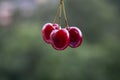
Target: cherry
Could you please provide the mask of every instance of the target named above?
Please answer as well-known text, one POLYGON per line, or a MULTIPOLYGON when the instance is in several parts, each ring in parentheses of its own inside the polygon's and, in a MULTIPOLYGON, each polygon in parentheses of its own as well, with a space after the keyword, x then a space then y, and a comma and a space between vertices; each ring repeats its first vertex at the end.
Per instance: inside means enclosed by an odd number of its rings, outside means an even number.
POLYGON ((74 26, 70 27, 69 26, 69 25, 66 14, 64 0, 59 0, 60 2, 58 8, 58 10, 54 19, 53 23, 47 23, 43 26, 42 30, 42 34, 43 40, 47 43, 52 45, 54 49, 59 50, 63 50, 67 48, 69 45, 71 48, 75 48, 80 46, 82 42, 82 33, 80 29, 74 26), (55 22, 59 22, 60 26, 62 23, 61 24, 62 20, 61 20, 63 15, 64 15, 64 19, 66 26, 66 28, 62 28, 61 30, 61 27, 55 22))
POLYGON ((73 48, 75 48, 81 45, 82 41, 82 33, 80 29, 76 27, 69 27, 68 29, 70 36, 70 41, 69 46, 73 48))
POLYGON ((54 49, 55 48, 57 50, 63 50, 68 47, 69 43, 69 33, 66 28, 62 28, 64 29, 57 30, 53 30, 50 35, 50 36, 52 43, 51 43, 54 49))
POLYGON ((53 30, 58 29, 59 29, 59 25, 55 23, 54 24, 50 23, 47 23, 43 26, 42 31, 42 36, 45 42, 47 43, 51 43, 50 36, 50 34, 53 30))

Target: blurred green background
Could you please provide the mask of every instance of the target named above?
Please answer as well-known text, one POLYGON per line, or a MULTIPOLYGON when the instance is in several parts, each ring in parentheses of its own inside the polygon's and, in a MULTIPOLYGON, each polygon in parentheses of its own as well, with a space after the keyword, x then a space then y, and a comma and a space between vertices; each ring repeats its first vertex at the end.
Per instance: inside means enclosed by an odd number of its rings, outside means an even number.
MULTIPOLYGON (((79 27, 83 33, 83 42, 81 46, 77 48, 73 49, 69 47, 63 51, 57 51, 53 49, 51 45, 46 44, 43 40, 41 36, 41 30, 44 24, 48 22, 52 22, 56 12, 59 0, 0 0, 0 80, 120 80, 120 42, 119 44, 120 38, 120 0, 65 0, 67 14, 70 25, 79 27)), ((61 26, 64 27, 66 26, 61 26)))

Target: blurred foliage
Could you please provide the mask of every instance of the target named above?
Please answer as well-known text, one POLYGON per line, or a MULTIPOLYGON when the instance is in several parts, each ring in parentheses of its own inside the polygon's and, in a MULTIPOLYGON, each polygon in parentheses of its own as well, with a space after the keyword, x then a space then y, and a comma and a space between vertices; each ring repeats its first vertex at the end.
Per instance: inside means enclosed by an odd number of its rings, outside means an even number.
MULTIPOLYGON (((16 10, 14 17, 13 15, 14 22, 15 23, 13 23, 7 27, 0 26, 0 80, 120 80, 120 58, 119 60, 120 52, 120 43, 119 45, 120 37, 120 12, 119 10, 120 6, 118 5, 120 2, 119 0, 68 0, 64 3, 66 3, 66 8, 69 21, 70 25, 77 26, 82 30, 84 39, 82 44, 79 48, 73 49, 68 47, 66 50, 62 51, 57 51, 52 48, 51 45, 46 44, 43 40, 41 34, 41 30, 43 25, 47 22, 51 22, 51 18, 52 20, 56 11, 56 7, 51 9, 45 8, 43 9, 40 7, 33 16, 34 17, 26 18, 19 16, 19 12, 17 11, 16 10)), ((44 5, 47 6, 51 6, 49 5, 44 5)))

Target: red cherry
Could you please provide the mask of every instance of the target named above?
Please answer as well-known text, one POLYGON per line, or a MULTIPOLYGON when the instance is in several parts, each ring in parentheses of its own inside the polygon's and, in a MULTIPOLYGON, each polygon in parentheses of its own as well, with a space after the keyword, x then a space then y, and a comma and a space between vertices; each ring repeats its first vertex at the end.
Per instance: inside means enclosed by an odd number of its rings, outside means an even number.
POLYGON ((82 41, 82 33, 79 28, 75 27, 69 27, 68 31, 69 30, 70 37, 70 41, 69 46, 73 48, 79 47, 81 45, 82 41))
POLYGON ((54 30, 52 31, 50 36, 52 43, 51 43, 54 49, 55 48, 57 50, 63 50, 68 47, 69 43, 69 32, 64 28, 59 30, 54 30))
POLYGON ((50 34, 53 30, 58 29, 59 29, 59 25, 55 23, 54 24, 50 23, 47 23, 43 26, 42 31, 42 36, 45 42, 47 43, 51 43, 50 36, 50 34))

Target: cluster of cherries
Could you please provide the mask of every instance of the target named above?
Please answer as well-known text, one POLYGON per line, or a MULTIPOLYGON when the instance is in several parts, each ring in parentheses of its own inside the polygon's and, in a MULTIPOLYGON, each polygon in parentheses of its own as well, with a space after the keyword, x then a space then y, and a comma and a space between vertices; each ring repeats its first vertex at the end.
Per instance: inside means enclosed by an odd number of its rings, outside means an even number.
POLYGON ((60 0, 60 5, 58 11, 59 11, 56 16, 58 16, 54 19, 59 18, 59 22, 60 21, 61 15, 61 10, 63 9, 64 16, 66 24, 66 27, 65 28, 61 28, 61 26, 55 22, 57 21, 55 19, 53 23, 47 23, 43 26, 42 30, 42 34, 43 40, 47 43, 52 45, 54 49, 59 50, 63 50, 67 48, 69 45, 71 48, 75 48, 80 46, 82 42, 82 33, 80 29, 74 26, 70 27, 68 26, 68 22, 66 17, 64 5, 64 1, 62 0, 60 0))

